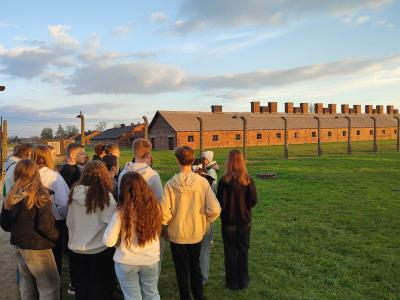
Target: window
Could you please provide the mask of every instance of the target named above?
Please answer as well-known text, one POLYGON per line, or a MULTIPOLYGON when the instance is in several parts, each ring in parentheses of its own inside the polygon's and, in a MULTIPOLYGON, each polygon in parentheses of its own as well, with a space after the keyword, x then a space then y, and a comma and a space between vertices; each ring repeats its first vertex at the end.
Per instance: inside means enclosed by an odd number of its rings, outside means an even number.
POLYGON ((218 135, 213 135, 212 140, 214 141, 218 141, 218 135))
POLYGON ((357 134, 359 137, 360 134, 360 130, 357 130, 357 134))
POLYGON ((168 148, 169 150, 173 150, 174 148, 174 137, 168 137, 168 148))
POLYGON ((373 130, 370 130, 370 135, 373 135, 373 130))
POLYGON ((188 142, 194 142, 194 136, 193 135, 189 135, 188 138, 188 142))
POLYGON ((332 132, 330 131, 328 131, 328 137, 331 137, 332 136, 332 132))
POLYGON ((281 133, 276 133, 276 138, 280 139, 281 137, 281 133))
POLYGON ((386 134, 386 130, 382 130, 382 134, 385 135, 386 134))
POLYGON ((259 141, 262 137, 262 134, 261 133, 257 133, 257 138, 259 141))
POLYGON ((240 134, 236 134, 235 136, 235 140, 237 140, 237 141, 241 139, 241 135, 240 134))
POLYGON ((150 142, 151 140, 152 149, 155 149, 155 137, 151 137, 150 142))
POLYGON ((316 136, 316 132, 314 130, 312 133, 312 137, 315 138, 316 136))
POLYGON ((347 132, 346 131, 342 131, 342 136, 347 136, 347 132))
POLYGON ((299 138, 299 133, 297 131, 295 134, 295 138, 299 138))

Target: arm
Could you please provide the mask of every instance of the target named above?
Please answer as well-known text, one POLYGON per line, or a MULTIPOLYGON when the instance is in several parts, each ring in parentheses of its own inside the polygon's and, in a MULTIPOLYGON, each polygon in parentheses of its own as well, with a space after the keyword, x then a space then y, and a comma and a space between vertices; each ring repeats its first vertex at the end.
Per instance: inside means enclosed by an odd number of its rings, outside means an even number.
POLYGON ((172 217, 171 202, 171 197, 168 185, 168 183, 167 183, 164 189, 164 191, 161 203, 162 213, 162 224, 167 226, 172 217))
POLYGON ((214 193, 208 183, 209 182, 204 181, 206 190, 205 196, 206 200, 206 215, 207 221, 208 223, 212 223, 219 217, 221 210, 221 209, 220 205, 214 193))
POLYGON ((13 219, 10 213, 10 210, 5 209, 4 204, 3 205, 0 216, 0 225, 3 230, 7 232, 10 232, 12 224, 13 219))
POLYGON ((118 211, 116 211, 113 215, 111 221, 108 225, 106 230, 103 236, 103 243, 108 247, 112 247, 116 245, 118 241, 120 233, 121 227, 121 222, 120 215, 118 211))
POLYGON ((39 208, 35 208, 36 210, 37 216, 37 220, 36 229, 40 235, 49 240, 50 240, 55 243, 57 241, 59 233, 58 232, 55 226, 55 220, 52 212, 52 208, 49 200, 43 207, 39 208))
POLYGON ((66 218, 68 211, 68 199, 70 191, 69 187, 68 186, 65 181, 59 173, 57 173, 56 181, 54 183, 52 187, 52 189, 54 192, 54 199, 55 205, 58 211, 63 218, 66 218))
POLYGON ((257 196, 256 187, 253 179, 251 178, 250 177, 250 181, 246 195, 246 200, 250 202, 251 207, 253 207, 256 205, 257 201, 257 196))
POLYGON ((158 173, 156 171, 155 174, 151 177, 150 184, 149 184, 156 198, 161 202, 163 195, 163 189, 160 177, 158 173))

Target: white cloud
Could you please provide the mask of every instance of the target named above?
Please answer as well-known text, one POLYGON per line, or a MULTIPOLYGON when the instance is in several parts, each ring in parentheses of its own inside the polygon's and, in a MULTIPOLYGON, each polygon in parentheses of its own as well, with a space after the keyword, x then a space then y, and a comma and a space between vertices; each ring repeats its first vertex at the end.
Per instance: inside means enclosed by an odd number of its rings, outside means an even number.
POLYGON ((79 47, 79 41, 71 36, 68 32, 69 31, 71 27, 66 25, 56 24, 58 25, 49 25, 48 27, 48 31, 50 36, 53 37, 56 42, 57 43, 64 47, 64 48, 67 47, 75 49, 79 47))
POLYGON ((118 36, 123 36, 129 33, 131 30, 130 26, 120 26, 113 28, 113 35, 118 36))
POLYGON ((159 22, 162 23, 168 20, 168 17, 164 12, 158 11, 154 12, 152 12, 149 17, 151 21, 155 22, 159 22))

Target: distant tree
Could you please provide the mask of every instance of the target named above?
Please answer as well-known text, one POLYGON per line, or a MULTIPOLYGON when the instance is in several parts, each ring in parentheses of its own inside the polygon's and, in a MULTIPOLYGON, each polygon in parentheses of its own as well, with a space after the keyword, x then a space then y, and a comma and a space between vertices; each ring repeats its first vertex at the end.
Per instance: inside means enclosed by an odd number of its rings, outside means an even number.
POLYGON ((72 136, 76 135, 80 133, 78 129, 75 125, 68 125, 67 127, 66 125, 65 133, 66 131, 66 136, 72 136))
POLYGON ((53 129, 51 128, 43 128, 41 132, 41 139, 51 139, 55 138, 53 136, 53 129))
POLYGON ((310 113, 314 113, 315 112, 315 108, 313 103, 309 103, 309 111, 310 113))
POLYGON ((99 123, 95 125, 95 130, 102 132, 106 129, 107 125, 108 124, 104 121, 100 121, 99 123))
POLYGON ((59 124, 56 132, 56 138, 61 139, 65 138, 67 134, 66 133, 66 132, 62 126, 63 125, 59 124))

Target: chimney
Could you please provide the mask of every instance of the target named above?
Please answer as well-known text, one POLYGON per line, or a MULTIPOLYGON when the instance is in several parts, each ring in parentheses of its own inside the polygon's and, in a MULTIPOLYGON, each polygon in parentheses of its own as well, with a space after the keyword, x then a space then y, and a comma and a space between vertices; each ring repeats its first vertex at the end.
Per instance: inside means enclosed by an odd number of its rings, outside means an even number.
POLYGON ((349 108, 349 114, 354 114, 354 108, 349 108))
POLYGON ((330 110, 330 114, 336 114, 337 107, 336 104, 328 104, 329 110, 330 110))
POLYGON ((365 105, 365 114, 373 114, 373 105, 365 105))
POLYGON ((378 105, 377 104, 376 109, 377 114, 383 114, 384 112, 384 106, 382 105, 378 105))
POLYGON ((276 113, 277 111, 277 102, 268 102, 269 112, 272 113, 276 113))
POLYGON ((373 110, 373 114, 377 114, 377 109, 375 107, 373 110))
POLYGON ((302 114, 308 114, 309 112, 309 104, 307 103, 300 103, 300 109, 302 114))
POLYGON ((286 102, 285 105, 285 113, 292 113, 294 112, 293 103, 291 102, 286 102))
POLYGON ((214 113, 222 113, 222 105, 212 105, 211 108, 211 112, 214 113))
POLYGON ((353 105, 353 108, 354 114, 361 114, 361 105, 353 105))
POLYGON ((391 114, 390 115, 394 114, 394 106, 392 105, 387 105, 387 114, 391 114))
POLYGON ((296 114, 300 114, 301 112, 301 111, 300 107, 295 107, 293 108, 294 110, 295 115, 296 114))
POLYGON ((269 107, 267 106, 260 106, 260 109, 261 113, 269 113, 269 107))
POLYGON ((330 109, 328 108, 323 108, 323 114, 330 114, 330 109))
POLYGON ((323 104, 321 103, 315 103, 314 106, 314 112, 317 114, 322 114, 323 112, 323 104))
POLYGON ((348 114, 349 112, 349 105, 347 104, 342 104, 341 107, 341 113, 344 114, 348 114))
POLYGON ((120 124, 120 127, 123 128, 125 127, 125 124, 120 124))
POLYGON ((259 113, 260 111, 260 102, 258 101, 255 101, 251 102, 251 112, 254 113, 259 113))
POLYGON ((394 109, 393 113, 395 114, 393 115, 398 115, 399 114, 399 110, 398 109, 394 109))

